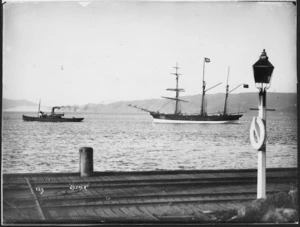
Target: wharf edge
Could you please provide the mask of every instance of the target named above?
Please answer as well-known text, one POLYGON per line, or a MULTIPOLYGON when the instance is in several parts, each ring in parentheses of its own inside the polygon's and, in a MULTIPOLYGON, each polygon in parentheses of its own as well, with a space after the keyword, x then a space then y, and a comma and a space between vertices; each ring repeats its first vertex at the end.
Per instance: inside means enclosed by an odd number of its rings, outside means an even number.
MULTIPOLYGON (((80 172, 66 173, 35 173, 3 174, 3 224, 50 223, 153 223, 208 223, 212 221, 208 215, 212 212, 239 209, 248 202, 256 199, 257 169, 235 169, 233 170, 178 170, 123 172, 95 172, 89 177, 81 177, 80 172)), ((298 188, 298 173, 297 168, 268 168, 267 173, 267 195, 282 192, 286 192, 298 188)))

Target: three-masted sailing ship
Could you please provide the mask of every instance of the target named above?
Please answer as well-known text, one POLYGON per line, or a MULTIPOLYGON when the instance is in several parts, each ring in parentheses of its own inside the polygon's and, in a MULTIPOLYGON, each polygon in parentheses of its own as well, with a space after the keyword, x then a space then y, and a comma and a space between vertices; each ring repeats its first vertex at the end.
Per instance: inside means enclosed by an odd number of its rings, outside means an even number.
MULTIPOLYGON (((178 63, 175 68, 177 72, 173 73, 176 77, 176 88, 170 88, 166 90, 171 91, 175 91, 176 94, 174 98, 172 97, 161 97, 175 101, 175 109, 174 113, 168 114, 170 113, 161 113, 157 111, 151 111, 147 109, 139 107, 135 105, 130 105, 128 106, 133 107, 149 113, 153 118, 155 123, 238 123, 240 118, 244 115, 241 113, 227 113, 227 102, 229 93, 238 88, 241 84, 235 88, 229 91, 228 79, 229 73, 229 69, 228 71, 224 109, 223 113, 214 114, 208 115, 206 108, 206 104, 205 95, 207 91, 221 84, 220 83, 206 90, 206 83, 204 79, 205 71, 205 63, 211 62, 209 58, 204 58, 203 65, 203 69, 202 92, 202 96, 201 109, 199 114, 184 114, 181 112, 180 103, 183 102, 187 102, 187 101, 180 99, 180 92, 184 92, 184 89, 178 87, 178 81, 179 77, 178 70, 178 63)), ((249 86, 244 83, 244 87, 246 88, 249 86)))

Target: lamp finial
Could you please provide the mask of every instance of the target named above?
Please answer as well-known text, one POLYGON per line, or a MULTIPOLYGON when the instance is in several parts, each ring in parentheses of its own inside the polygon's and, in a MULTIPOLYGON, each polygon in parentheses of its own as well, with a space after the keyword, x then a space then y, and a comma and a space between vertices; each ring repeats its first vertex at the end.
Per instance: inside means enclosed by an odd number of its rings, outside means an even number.
POLYGON ((261 60, 268 60, 267 54, 266 53, 264 48, 263 51, 260 57, 261 60))

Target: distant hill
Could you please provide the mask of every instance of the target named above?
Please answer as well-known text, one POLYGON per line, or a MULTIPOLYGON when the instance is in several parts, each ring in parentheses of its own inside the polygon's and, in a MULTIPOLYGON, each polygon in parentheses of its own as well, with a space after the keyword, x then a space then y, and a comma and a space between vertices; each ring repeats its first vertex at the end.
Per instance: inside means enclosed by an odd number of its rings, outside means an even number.
MULTIPOLYGON (((95 104, 91 103, 80 106, 65 106, 59 111, 72 112, 84 112, 107 113, 142 113, 142 111, 128 106, 130 104, 138 106, 153 111, 157 111, 169 113, 174 113, 174 101, 163 99, 150 99, 148 100, 120 101, 108 104, 95 104)), ((276 113, 283 112, 297 112, 297 93, 275 93, 269 92, 267 95, 267 108, 276 109, 276 113)), ((257 108, 258 104, 258 93, 241 93, 237 94, 230 94, 228 101, 228 112, 234 112, 247 111, 251 108, 257 108)), ((3 111, 12 111, 16 110, 21 111, 29 111, 30 108, 36 112, 38 104, 36 104, 26 100, 15 100, 3 99, 3 111)), ((225 95, 224 93, 219 93, 217 94, 210 94, 206 95, 208 113, 215 113, 219 111, 223 112, 225 95)), ((193 96, 183 96, 180 98, 189 102, 187 103, 181 103, 182 111, 184 113, 200 113, 201 95, 195 95, 193 96)), ((44 108, 43 110, 49 111, 44 108)))
POLYGON ((27 100, 21 99, 22 100, 17 100, 7 99, 3 98, 5 99, 2 99, 2 110, 7 111, 37 111, 38 107, 38 104, 32 102, 27 100))
MULTIPOLYGON (((174 102, 169 100, 163 99, 154 99, 150 100, 146 100, 128 101, 118 102, 106 105, 100 112, 109 112, 113 113, 117 112, 128 113, 136 113, 141 112, 140 110, 129 107, 128 108, 128 104, 136 105, 140 107, 145 108, 152 111, 157 111, 169 113, 173 113, 175 107, 174 102)), ((276 112, 297 112, 297 93, 267 93, 267 108, 271 108, 276 109, 276 112)), ((229 95, 228 104, 228 112, 234 112, 247 111, 251 108, 258 108, 258 93, 240 93, 238 94, 233 94, 229 95)), ((224 111, 225 93, 219 93, 217 94, 210 94, 206 95, 207 105, 207 109, 208 113, 215 113, 224 111)), ((189 102, 187 103, 181 103, 181 108, 183 113, 200 113, 201 97, 203 95, 195 95, 193 96, 183 96, 180 98, 189 102)))
MULTIPOLYGON (((30 101, 22 99, 20 100, 16 100, 3 98, 2 101, 2 110, 5 111, 14 111, 33 112, 37 112, 38 108, 38 103, 34 103, 30 101)), ((42 105, 44 106, 42 106, 43 111, 51 111, 51 107, 42 105)))
POLYGON ((35 106, 38 105, 34 103, 23 99, 19 100, 5 99, 3 99, 2 102, 2 108, 5 109, 13 108, 21 106, 35 106))

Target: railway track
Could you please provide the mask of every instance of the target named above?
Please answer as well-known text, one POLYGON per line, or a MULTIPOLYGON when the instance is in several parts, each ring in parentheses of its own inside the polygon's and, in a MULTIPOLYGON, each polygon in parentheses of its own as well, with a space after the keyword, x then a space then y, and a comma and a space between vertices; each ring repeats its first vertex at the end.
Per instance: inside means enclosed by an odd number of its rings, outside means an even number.
MULTIPOLYGON (((205 210, 232 209, 237 209, 247 202, 256 199, 256 172, 252 171, 227 171, 221 172, 216 171, 206 172, 192 171, 188 172, 178 171, 158 174, 140 173, 102 174, 87 178, 82 178, 73 174, 67 174, 7 175, 3 177, 3 212, 5 219, 8 223, 48 220, 48 221, 93 220, 105 219, 106 221, 117 220, 160 220, 181 218, 182 219, 200 218, 205 210)), ((287 192, 296 187, 297 183, 297 169, 276 169, 267 173, 267 194, 270 195, 277 192, 287 192)))
MULTIPOLYGON (((161 185, 183 185, 187 184, 189 185, 193 184, 198 185, 205 184, 203 185, 212 184, 236 184, 234 183, 242 184, 251 184, 256 182, 256 175, 252 174, 251 176, 244 174, 246 176, 234 176, 226 177, 226 175, 220 177, 216 176, 214 177, 197 175, 193 175, 193 177, 180 176, 180 175, 176 178, 164 178, 169 176, 167 175, 162 178, 147 178, 147 175, 143 177, 147 179, 139 179, 138 176, 133 176, 138 179, 123 179, 123 175, 118 176, 118 179, 102 179, 101 177, 93 178, 87 178, 83 179, 79 177, 74 178, 68 177, 64 177, 59 181, 31 179, 27 177, 20 178, 16 180, 6 179, 4 177, 4 188, 16 188, 16 189, 20 188, 27 187, 26 179, 30 179, 31 183, 45 188, 64 188, 68 185, 73 184, 88 184, 94 187, 125 187, 138 186, 161 185)), ((297 182, 297 171, 287 171, 278 175, 274 174, 267 177, 267 182, 273 183, 274 182, 297 182)))

